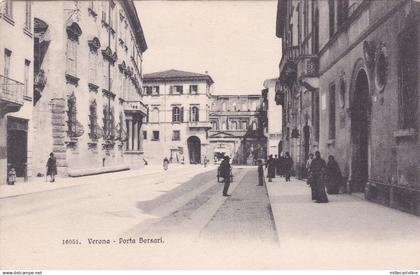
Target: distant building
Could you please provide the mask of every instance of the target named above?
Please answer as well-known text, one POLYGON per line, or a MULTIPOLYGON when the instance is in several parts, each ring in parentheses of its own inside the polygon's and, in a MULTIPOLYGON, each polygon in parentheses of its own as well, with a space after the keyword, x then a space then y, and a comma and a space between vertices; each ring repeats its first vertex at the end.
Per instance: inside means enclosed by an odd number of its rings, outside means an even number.
POLYGON ((269 79, 265 80, 263 84, 264 88, 262 91, 261 110, 265 112, 267 118, 264 124, 264 133, 267 138, 267 147, 268 155, 277 155, 279 156, 282 151, 281 133, 282 129, 282 106, 276 104, 275 97, 276 93, 276 89, 279 83, 277 78, 273 79, 269 79))
POLYGON ((310 152, 319 150, 325 159, 331 154, 336 158, 347 181, 349 192, 364 192, 367 199, 420 215, 420 140, 418 136, 420 127, 419 65, 420 17, 420 2, 412 0, 340 0, 318 1, 300 0, 278 0, 277 36, 281 38, 283 54, 280 64, 280 88, 276 99, 284 111, 283 128, 284 150, 289 150, 296 161, 296 173, 300 178, 305 176, 304 164, 310 152))
POLYGON ((35 76, 34 91, 34 127, 33 174, 45 173, 45 164, 49 153, 53 152, 57 158, 58 174, 67 175, 121 169, 139 166, 142 162, 143 145, 140 137, 142 122, 147 113, 147 108, 142 102, 142 56, 147 47, 139 19, 133 1, 107 1, 58 1, 53 3, 33 0, 35 23, 33 47, 35 51, 34 72, 35 76))
POLYGON ((212 78, 207 74, 194 73, 177 70, 170 70, 166 71, 144 74, 145 96, 145 103, 147 104, 149 112, 147 123, 143 130, 142 135, 146 149, 145 153, 148 160, 153 162, 162 163, 163 158, 167 157, 172 163, 186 163, 197 164, 203 162, 204 156, 208 156, 208 131, 211 127, 209 119, 209 113, 210 107, 209 103, 213 82, 212 78))
POLYGON ((0 184, 6 183, 8 171, 13 168, 16 172, 17 180, 20 181, 28 177, 33 169, 33 145, 32 141, 33 131, 32 109, 33 103, 33 96, 32 92, 33 82, 33 68, 34 64, 33 53, 33 38, 34 34, 33 27, 32 1, 17 1, 5 0, 0 3, 0 69, 0 176, 0 184))
POLYGON ((265 159, 267 155, 266 139, 260 126, 260 105, 261 95, 216 95, 212 97, 210 116, 212 128, 209 132, 211 159, 216 162, 220 161, 222 157, 226 155, 231 158, 233 164, 253 164, 255 159, 265 159))

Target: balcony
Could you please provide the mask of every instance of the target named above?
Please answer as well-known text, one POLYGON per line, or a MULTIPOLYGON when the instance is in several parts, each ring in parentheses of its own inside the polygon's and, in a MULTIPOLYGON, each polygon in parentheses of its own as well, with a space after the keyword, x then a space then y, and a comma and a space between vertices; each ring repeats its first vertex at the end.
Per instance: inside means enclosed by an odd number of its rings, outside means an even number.
POLYGON ((211 123, 208 121, 190 121, 189 124, 189 128, 194 129, 201 129, 199 128, 206 129, 211 129, 212 127, 211 123))
POLYGON ((297 64, 297 75, 298 79, 300 79, 310 77, 317 77, 318 75, 318 60, 317 56, 311 55, 306 55, 300 57, 297 64))
POLYGON ((23 95, 24 97, 24 84, 15 80, 9 78, 2 75, 0 75, 0 110, 1 114, 12 112, 17 112, 23 106, 24 102, 23 95))
POLYGON ((297 71, 296 65, 297 59, 299 56, 299 47, 297 46, 291 46, 293 47, 288 47, 283 51, 283 55, 279 66, 280 76, 280 80, 287 81, 292 79, 296 77, 296 69, 297 71))
POLYGON ((127 113, 140 113, 144 115, 148 114, 147 113, 147 107, 140 101, 124 101, 123 104, 124 111, 127 113))

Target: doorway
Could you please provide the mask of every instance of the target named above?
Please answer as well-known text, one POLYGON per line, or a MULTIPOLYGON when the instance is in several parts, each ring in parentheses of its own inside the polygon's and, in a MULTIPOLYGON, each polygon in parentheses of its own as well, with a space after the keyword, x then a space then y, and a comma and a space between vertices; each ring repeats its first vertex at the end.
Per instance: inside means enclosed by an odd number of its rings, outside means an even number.
POLYGON ((370 97, 368 79, 365 70, 360 70, 357 75, 355 83, 351 109, 351 136, 352 144, 351 173, 351 186, 352 192, 363 192, 366 184, 369 178, 369 145, 370 123, 370 97))
POLYGON ((187 139, 188 150, 189 154, 190 164, 197 164, 201 163, 201 142, 199 138, 195 136, 192 136, 187 139))
POLYGON ((7 117, 7 161, 8 171, 12 168, 14 168, 16 172, 16 177, 21 177, 26 179, 27 175, 27 145, 28 133, 27 135, 28 127, 28 120, 20 119, 12 117, 7 117))

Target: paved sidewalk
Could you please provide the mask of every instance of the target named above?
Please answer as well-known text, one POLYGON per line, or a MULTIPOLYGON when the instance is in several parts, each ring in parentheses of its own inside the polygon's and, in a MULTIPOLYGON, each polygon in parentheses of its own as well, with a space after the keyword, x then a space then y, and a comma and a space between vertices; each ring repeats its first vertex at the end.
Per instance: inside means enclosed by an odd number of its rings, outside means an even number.
POLYGON ((272 183, 267 181, 267 188, 280 245, 283 251, 287 251, 288 259, 286 265, 302 268, 307 267, 328 268, 358 268, 393 269, 397 268, 414 269, 420 269, 420 218, 406 213, 364 200, 360 197, 346 194, 332 195, 328 196, 330 202, 322 204, 312 203, 310 195, 310 189, 304 181, 294 179, 290 182, 285 182, 284 178, 275 178, 272 183))
MULTIPOLYGON (((139 176, 137 177, 149 176, 155 174, 163 173, 164 171, 161 165, 149 165, 140 169, 134 170, 130 170, 94 175, 78 177, 57 177, 55 182, 46 181, 46 177, 33 177, 27 182, 20 182, 13 185, 0 185, 0 198, 12 197, 17 196, 34 193, 74 187, 82 185, 105 180, 108 181, 115 179, 121 178, 139 176)), ((188 170, 193 167, 198 167, 195 165, 190 165, 170 164, 168 171, 188 170)), ((213 166, 209 166, 206 168, 202 167, 203 171, 214 168, 213 166)))

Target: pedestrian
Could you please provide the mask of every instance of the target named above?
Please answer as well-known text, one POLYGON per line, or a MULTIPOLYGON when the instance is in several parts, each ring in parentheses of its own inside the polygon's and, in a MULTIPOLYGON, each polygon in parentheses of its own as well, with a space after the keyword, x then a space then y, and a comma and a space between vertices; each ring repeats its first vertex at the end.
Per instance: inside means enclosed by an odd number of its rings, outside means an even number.
POLYGON ((54 155, 55 154, 51 152, 49 156, 49 158, 46 165, 47 169, 47 176, 50 176, 50 182, 55 182, 55 176, 57 173, 57 168, 56 159, 54 155))
POLYGON ((204 157, 204 161, 203 159, 204 167, 207 167, 208 161, 207 157, 205 155, 204 157))
POLYGON ((165 157, 163 161, 163 167, 165 171, 168 170, 169 161, 167 157, 165 157))
POLYGON ((270 155, 268 160, 267 161, 266 165, 267 171, 267 177, 269 182, 272 182, 272 178, 275 178, 275 174, 276 164, 274 159, 272 155, 270 155))
POLYGON ((284 162, 284 171, 286 183, 288 181, 290 181, 290 178, 293 166, 293 160, 290 156, 289 152, 287 152, 285 153, 284 162))
POLYGON ((280 177, 284 176, 284 171, 285 169, 284 170, 285 163, 284 154, 285 153, 281 152, 278 162, 278 166, 279 174, 280 177))
POLYGON ((278 176, 280 175, 279 166, 279 159, 277 155, 274 156, 275 163, 274 161, 275 165, 275 175, 278 176))
POLYGON ((327 181, 326 188, 327 186, 327 193, 330 194, 338 194, 343 182, 342 175, 340 168, 338 164, 335 160, 334 156, 330 155, 328 158, 328 161, 326 169, 327 181))
POLYGON ((307 161, 306 162, 306 166, 305 164, 307 178, 309 179, 310 171, 310 166, 314 156, 312 153, 310 153, 307 161))
POLYGON ((264 178, 264 171, 263 164, 262 160, 258 160, 258 182, 259 182, 257 186, 263 186, 264 178))
POLYGON ((14 168, 10 166, 11 168, 9 170, 7 179, 7 183, 10 185, 14 185, 16 181, 16 172, 14 168))
POLYGON ((325 182, 326 165, 325 161, 321 158, 321 155, 319 151, 315 151, 315 158, 312 160, 310 169, 311 175, 311 187, 315 189, 314 192, 315 197, 313 198, 316 202, 317 203, 327 203, 328 201, 327 195, 325 191, 325 185, 324 180, 325 182))
POLYGON ((230 159, 229 156, 224 156, 219 168, 220 170, 220 175, 223 179, 224 185, 223 192, 223 196, 231 196, 229 195, 228 194, 228 190, 230 185, 231 171, 231 166, 229 162, 230 159))

